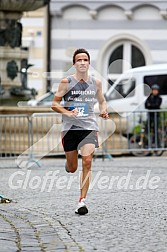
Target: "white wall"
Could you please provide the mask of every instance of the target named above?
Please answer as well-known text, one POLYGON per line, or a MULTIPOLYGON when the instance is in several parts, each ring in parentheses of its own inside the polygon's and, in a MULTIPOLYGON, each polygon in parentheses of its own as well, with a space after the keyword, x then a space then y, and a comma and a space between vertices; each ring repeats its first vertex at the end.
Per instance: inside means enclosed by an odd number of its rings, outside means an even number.
POLYGON ((113 7, 108 7, 104 8, 99 11, 97 19, 102 20, 125 20, 126 18, 126 17, 123 10, 120 8, 112 6, 113 7))
POLYGON ((84 20, 91 19, 91 17, 89 13, 88 9, 84 8, 85 7, 74 6, 72 7, 70 7, 64 10, 63 14, 63 18, 65 19, 72 20, 84 20))

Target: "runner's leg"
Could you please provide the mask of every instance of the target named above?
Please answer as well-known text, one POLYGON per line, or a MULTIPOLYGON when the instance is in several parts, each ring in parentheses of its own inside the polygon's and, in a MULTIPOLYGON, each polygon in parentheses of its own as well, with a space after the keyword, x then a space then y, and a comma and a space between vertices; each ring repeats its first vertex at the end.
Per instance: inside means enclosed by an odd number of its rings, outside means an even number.
POLYGON ((77 170, 78 164, 78 151, 76 150, 71 151, 65 152, 67 163, 68 171, 72 173, 73 173, 77 170))
POLYGON ((81 147, 82 163, 82 170, 80 183, 81 197, 82 198, 86 198, 87 193, 89 188, 89 186, 91 179, 91 169, 93 154, 95 149, 95 145, 93 144, 85 144, 85 145, 81 147))

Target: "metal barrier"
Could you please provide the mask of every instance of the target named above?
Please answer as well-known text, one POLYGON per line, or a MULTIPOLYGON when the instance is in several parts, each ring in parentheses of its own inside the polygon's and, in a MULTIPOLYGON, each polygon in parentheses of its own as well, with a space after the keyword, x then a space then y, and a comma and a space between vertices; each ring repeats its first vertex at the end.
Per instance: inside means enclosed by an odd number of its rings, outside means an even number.
MULTIPOLYGON (((167 110, 158 110, 148 111, 144 110, 139 112, 135 111, 127 113, 111 114, 109 120, 104 120, 97 115, 97 119, 99 126, 99 136, 100 148, 96 151, 96 155, 108 155, 113 154, 132 153, 135 155, 144 155, 149 154, 152 152, 159 154, 165 150, 167 150, 167 110)), ((19 164, 19 159, 23 161, 28 159, 29 162, 35 162, 38 164, 39 159, 45 156, 61 155, 64 154, 63 148, 61 142, 61 114, 55 113, 37 113, 30 115, 0 115, 0 159, 18 158, 18 166, 19 164)))
POLYGON ((26 149, 30 147, 31 142, 30 129, 31 128, 30 123, 29 116, 24 114, 20 115, 15 114, 17 115, 7 114, 9 115, 0 115, 0 158, 11 158, 21 153, 26 149))
MULTIPOLYGON (((113 114, 112 113, 111 117, 116 127, 114 133, 110 136, 108 138, 106 142, 106 149, 108 153, 131 153, 136 156, 144 156, 153 154, 158 155, 162 155, 163 151, 167 150, 167 110, 144 110, 142 111, 134 111, 125 113, 113 114)), ((105 129, 107 132, 110 127, 110 122, 106 120, 105 125, 105 129)))

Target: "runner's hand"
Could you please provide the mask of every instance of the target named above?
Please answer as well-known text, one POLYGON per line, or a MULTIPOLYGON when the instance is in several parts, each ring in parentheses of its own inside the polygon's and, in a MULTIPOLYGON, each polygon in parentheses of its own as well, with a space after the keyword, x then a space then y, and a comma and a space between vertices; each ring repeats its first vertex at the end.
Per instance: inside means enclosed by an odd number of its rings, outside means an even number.
POLYGON ((72 117, 76 117, 78 115, 79 111, 76 107, 75 109, 72 110, 67 113, 67 116, 72 117))
POLYGON ((99 116, 103 118, 104 119, 109 119, 109 116, 107 112, 105 111, 103 112, 99 115, 99 116))

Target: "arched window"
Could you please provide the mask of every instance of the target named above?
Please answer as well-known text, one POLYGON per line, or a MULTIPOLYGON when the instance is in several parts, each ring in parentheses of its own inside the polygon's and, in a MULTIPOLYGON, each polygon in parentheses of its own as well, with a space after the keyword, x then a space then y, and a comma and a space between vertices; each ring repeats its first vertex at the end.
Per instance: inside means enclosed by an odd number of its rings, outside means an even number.
POLYGON ((125 41, 120 44, 118 44, 114 46, 112 51, 109 57, 108 64, 108 80, 110 84, 112 84, 118 76, 126 70, 129 70, 127 69, 138 67, 146 65, 145 57, 144 56, 142 52, 138 46, 134 44, 130 41, 125 41))
POLYGON ((103 82, 103 92, 107 92, 108 89, 113 82, 124 72, 132 68, 148 65, 153 63, 152 58, 152 56, 150 52, 150 49, 145 42, 138 37, 135 36, 131 34, 117 34, 119 35, 112 36, 103 46, 99 52, 97 60, 97 69, 102 76, 103 76, 103 80, 107 80, 103 82))

